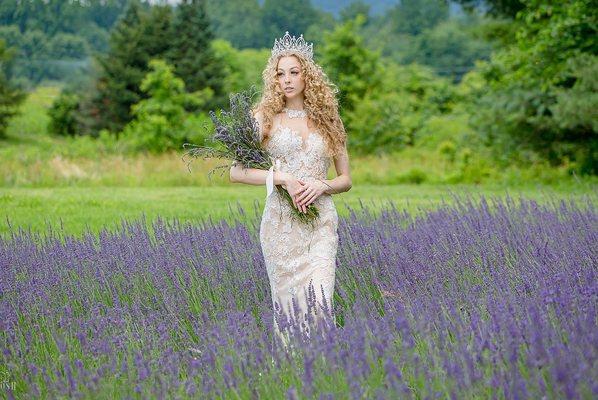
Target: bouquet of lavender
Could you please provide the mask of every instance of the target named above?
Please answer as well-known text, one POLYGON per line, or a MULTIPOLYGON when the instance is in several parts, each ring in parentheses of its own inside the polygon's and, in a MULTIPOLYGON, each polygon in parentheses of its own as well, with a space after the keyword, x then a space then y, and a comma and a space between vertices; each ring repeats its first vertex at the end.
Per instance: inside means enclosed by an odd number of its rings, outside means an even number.
MULTIPOLYGON (((188 150, 183 154, 183 160, 188 157, 187 167, 194 158, 218 158, 230 160, 237 164, 241 164, 245 168, 255 168, 269 170, 273 165, 273 158, 269 152, 261 146, 259 126, 257 121, 252 114, 251 106, 254 93, 253 87, 245 92, 230 94, 230 111, 221 110, 219 118, 213 110, 208 113, 214 125, 213 133, 207 140, 216 143, 217 147, 207 146, 200 146, 184 142, 183 147, 188 150)), ((294 207, 291 195, 280 185, 275 185, 276 190, 291 206, 293 215, 298 220, 305 223, 313 223, 319 215, 318 209, 311 203, 307 208, 307 212, 303 213, 294 207)), ((225 163, 214 168, 207 173, 209 179, 216 169, 222 169, 222 173, 231 166, 225 163)))

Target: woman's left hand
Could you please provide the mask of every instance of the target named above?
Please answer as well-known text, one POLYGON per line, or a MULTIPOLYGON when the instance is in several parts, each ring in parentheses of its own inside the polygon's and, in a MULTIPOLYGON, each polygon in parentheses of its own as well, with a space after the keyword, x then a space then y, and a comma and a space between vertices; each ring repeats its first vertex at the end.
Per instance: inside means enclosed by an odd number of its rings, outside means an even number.
POLYGON ((312 203, 322 194, 324 193, 327 187, 324 183, 319 180, 315 180, 308 182, 306 182, 299 180, 300 183, 304 185, 304 189, 302 193, 296 198, 296 203, 302 206, 308 207, 312 203))

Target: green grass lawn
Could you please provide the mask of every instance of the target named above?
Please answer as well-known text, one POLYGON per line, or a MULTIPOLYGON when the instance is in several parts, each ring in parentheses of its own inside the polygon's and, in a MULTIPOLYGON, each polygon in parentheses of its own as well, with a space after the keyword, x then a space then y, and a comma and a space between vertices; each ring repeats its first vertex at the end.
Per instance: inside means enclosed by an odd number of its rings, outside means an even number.
MULTIPOLYGON (((94 234, 105 228, 112 230, 119 227, 122 219, 137 220, 145 215, 148 228, 158 216, 170 220, 175 218, 182 222, 199 223, 210 218, 214 221, 222 219, 229 221, 243 218, 239 213, 238 206, 242 207, 250 218, 262 213, 266 187, 237 184, 218 187, 169 187, 159 188, 115 187, 8 188, 0 188, 0 207, 1 212, 0 235, 10 231, 10 226, 27 228, 43 233, 51 226, 68 234, 80 235, 89 227, 94 234)), ((509 188, 486 186, 478 187, 471 185, 356 185, 348 192, 333 196, 340 216, 346 216, 349 212, 347 206, 360 209, 360 202, 377 210, 390 200, 400 209, 406 208, 411 214, 432 209, 445 202, 452 202, 451 192, 460 195, 472 194, 475 198, 510 195, 515 198, 522 196, 544 202, 553 199, 566 199, 581 200, 589 197, 595 202, 595 187, 581 186, 527 186, 519 188, 509 188)))
MULTIPOLYGON (((207 179, 207 170, 221 162, 197 161, 190 173, 180 158, 180 154, 144 155, 131 156, 118 153, 117 147, 105 146, 87 137, 68 138, 51 136, 46 133, 48 107, 59 92, 58 87, 42 87, 31 93, 23 107, 23 114, 13 119, 8 130, 8 138, 0 143, 0 235, 22 226, 43 233, 51 226, 79 236, 89 228, 94 234, 105 228, 111 230, 119 227, 122 220, 136 220, 145 215, 148 228, 157 217, 195 223, 210 218, 214 220, 242 219, 238 210, 239 205, 252 217, 262 214, 266 187, 229 183, 226 175, 210 183, 207 179)), ((469 193, 488 196, 521 195, 543 201, 552 198, 581 199, 584 195, 596 193, 597 179, 570 177, 562 169, 550 169, 541 165, 527 169, 498 170, 491 168, 499 177, 486 176, 480 184, 445 184, 441 177, 455 172, 456 166, 448 164, 432 148, 428 149, 410 149, 396 155, 357 157, 351 159, 351 172, 354 186, 349 192, 334 196, 339 215, 346 216, 350 207, 359 208, 360 202, 377 210, 390 200, 399 208, 405 208, 411 213, 435 208, 444 200, 451 202, 450 191, 459 195, 469 193), (409 183, 424 175, 427 179, 421 184, 409 183)), ((332 167, 327 177, 335 177, 332 167)), ((484 175, 478 171, 473 176, 484 175)))

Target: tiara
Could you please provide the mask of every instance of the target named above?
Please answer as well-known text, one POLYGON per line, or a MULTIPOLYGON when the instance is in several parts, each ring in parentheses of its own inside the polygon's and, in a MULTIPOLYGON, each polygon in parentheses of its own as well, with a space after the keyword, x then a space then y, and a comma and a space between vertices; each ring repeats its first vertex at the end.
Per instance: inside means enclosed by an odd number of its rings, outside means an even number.
POLYGON ((297 39, 295 36, 291 36, 287 30, 285 34, 282 38, 275 39, 274 45, 272 49, 271 57, 275 57, 279 55, 296 52, 299 53, 309 59, 313 59, 313 43, 307 43, 304 39, 302 33, 297 39))

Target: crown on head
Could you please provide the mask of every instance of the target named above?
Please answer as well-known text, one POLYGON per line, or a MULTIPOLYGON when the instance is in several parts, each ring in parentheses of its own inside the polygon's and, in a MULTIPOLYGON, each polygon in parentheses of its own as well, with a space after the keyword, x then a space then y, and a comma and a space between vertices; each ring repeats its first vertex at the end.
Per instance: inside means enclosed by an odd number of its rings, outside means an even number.
POLYGON ((297 39, 295 36, 291 36, 287 30, 285 34, 282 38, 275 39, 274 45, 272 49, 271 57, 276 57, 276 56, 295 52, 303 55, 308 59, 313 59, 313 43, 307 43, 304 39, 302 33, 297 39))

